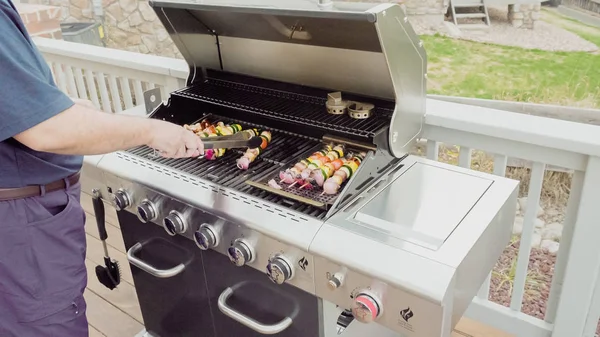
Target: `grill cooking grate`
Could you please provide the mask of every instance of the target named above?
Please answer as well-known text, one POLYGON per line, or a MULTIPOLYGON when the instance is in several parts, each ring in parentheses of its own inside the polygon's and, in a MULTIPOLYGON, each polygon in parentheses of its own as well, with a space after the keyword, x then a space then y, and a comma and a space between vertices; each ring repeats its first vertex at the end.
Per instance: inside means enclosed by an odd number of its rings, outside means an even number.
MULTIPOLYGON (((323 193, 323 187, 305 188, 299 188, 302 186, 297 183, 291 185, 281 182, 279 176, 279 171, 275 172, 271 172, 247 182, 248 184, 271 192, 277 194, 324 209, 328 209, 335 201, 339 195, 339 192, 332 195, 323 193), (269 182, 272 178, 282 189, 279 189, 269 186, 269 182)), ((316 150, 321 150, 323 147, 318 147, 309 152, 306 152, 301 156, 296 157, 281 169, 284 170, 293 167, 297 162, 311 155, 316 150)), ((362 151, 346 144, 345 154, 353 153, 356 154, 364 151, 362 151)), ((347 182, 344 182, 341 186, 340 191, 342 190, 347 182)))
POLYGON ((246 180, 259 180, 266 176, 272 176, 289 165, 289 161, 308 151, 319 146, 319 140, 303 137, 253 124, 232 120, 212 115, 208 115, 202 118, 207 118, 212 122, 222 121, 226 123, 236 122, 242 125, 243 129, 254 127, 261 129, 269 129, 272 133, 272 141, 264 152, 258 156, 246 171, 238 169, 235 161, 242 156, 246 149, 228 149, 224 156, 212 161, 202 158, 171 159, 157 156, 154 150, 146 146, 142 146, 126 151, 133 155, 144 159, 212 182, 262 199, 273 203, 308 215, 320 219, 324 217, 326 213, 323 209, 298 202, 289 200, 261 189, 246 184, 246 180))
POLYGON ((355 137, 372 138, 381 130, 389 125, 393 110, 375 106, 373 117, 366 119, 358 120, 345 115, 338 115, 328 114, 325 105, 327 97, 327 92, 323 91, 321 97, 271 89, 215 79, 210 79, 203 83, 175 92, 174 95, 182 96, 222 106, 239 109, 269 118, 306 126, 316 126, 323 129, 355 137))

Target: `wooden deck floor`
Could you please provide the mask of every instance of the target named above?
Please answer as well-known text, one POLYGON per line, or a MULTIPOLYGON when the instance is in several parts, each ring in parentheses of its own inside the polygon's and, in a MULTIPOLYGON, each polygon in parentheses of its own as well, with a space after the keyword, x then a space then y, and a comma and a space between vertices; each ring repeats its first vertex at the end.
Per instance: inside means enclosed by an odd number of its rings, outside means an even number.
MULTIPOLYGON (((90 195, 82 193, 81 202, 87 214, 86 226, 88 250, 87 251, 88 285, 85 295, 88 307, 87 315, 90 327, 90 337, 133 337, 143 329, 143 321, 131 275, 131 271, 125 255, 125 250, 114 208, 106 207, 106 215, 109 252, 110 256, 119 261, 122 273, 122 281, 118 288, 112 291, 106 288, 98 282, 94 270, 95 266, 103 263, 103 249, 99 238, 90 195)), ((474 321, 464 318, 459 324, 451 337, 508 337, 512 336, 474 321)))

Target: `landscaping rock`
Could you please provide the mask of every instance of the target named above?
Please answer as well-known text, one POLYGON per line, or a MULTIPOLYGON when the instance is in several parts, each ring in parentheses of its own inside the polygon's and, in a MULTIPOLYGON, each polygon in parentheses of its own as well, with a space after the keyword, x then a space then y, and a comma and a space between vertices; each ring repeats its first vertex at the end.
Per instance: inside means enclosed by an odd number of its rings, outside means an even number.
MULTIPOLYGON (((523 214, 525 214, 527 210, 527 206, 528 198, 526 197, 521 197, 523 198, 519 198, 518 201, 520 205, 520 209, 523 214)), ((538 204, 537 208, 536 217, 540 217, 540 216, 544 215, 544 211, 542 207, 538 204)))
POLYGON ((540 233, 538 232, 534 232, 531 239, 532 248, 539 248, 541 244, 542 240, 542 237, 540 233))
POLYGON ((538 218, 537 217, 534 221, 534 227, 538 229, 540 229, 544 227, 545 226, 545 222, 542 220, 538 218))
POLYGON ((521 217, 516 217, 514 222, 513 227, 512 234, 515 235, 521 235, 523 230, 523 218, 521 217))
POLYGON ((559 241, 562 236, 562 232, 564 228, 563 224, 557 223, 553 223, 548 225, 542 230, 542 238, 545 240, 559 241))
POLYGON ((560 244, 558 242, 550 240, 542 240, 540 246, 541 249, 545 249, 550 253, 555 254, 558 252, 560 244))
MULTIPOLYGON (((517 235, 522 233, 524 224, 524 217, 522 216, 516 216, 515 219, 513 226, 513 234, 517 235)), ((534 221, 534 228, 536 229, 540 229, 544 228, 545 224, 546 223, 542 220, 538 218, 537 217, 534 221)))

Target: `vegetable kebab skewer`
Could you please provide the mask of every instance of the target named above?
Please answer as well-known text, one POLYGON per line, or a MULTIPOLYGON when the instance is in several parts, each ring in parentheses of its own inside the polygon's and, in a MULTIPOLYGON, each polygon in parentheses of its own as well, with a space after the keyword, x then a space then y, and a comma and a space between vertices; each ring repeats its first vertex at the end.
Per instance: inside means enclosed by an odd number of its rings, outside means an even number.
MULTIPOLYGON (((294 165, 294 167, 286 169, 285 171, 280 171, 279 177, 281 182, 289 184, 292 184, 302 177, 302 173, 306 171, 309 165, 314 161, 323 156, 332 150, 332 146, 326 145, 324 149, 316 152, 306 159, 304 159, 294 165)), ((307 176, 311 173, 309 169, 307 176)))
MULTIPOLYGON (((231 135, 236 133, 242 130, 241 125, 237 124, 226 125, 222 122, 218 122, 216 127, 212 125, 207 128, 208 132, 211 132, 206 136, 213 137, 231 135)), ((225 154, 226 150, 225 148, 221 148, 217 149, 209 149, 205 151, 205 157, 209 160, 214 160, 221 157, 225 154)))
MULTIPOLYGON (((222 122, 218 122, 216 126, 212 124, 206 119, 205 119, 199 123, 194 124, 190 126, 185 124, 183 127, 194 132, 198 136, 202 138, 230 135, 234 134, 242 130, 241 125, 237 124, 226 125, 222 122)), ((214 160, 224 155, 227 149, 209 149, 205 151, 204 157, 209 160, 214 160)))
MULTIPOLYGON (((318 151, 312 154, 309 158, 301 160, 300 162, 296 163, 294 167, 289 168, 284 171, 280 171, 279 175, 280 183, 292 184, 288 187, 290 187, 296 184, 301 177, 302 170, 305 170, 310 163, 310 161, 314 159, 313 157, 317 156, 321 156, 332 150, 332 148, 330 145, 326 145, 323 150, 318 151)), ((269 186, 278 189, 283 189, 274 179, 270 179, 268 183, 269 186)))
MULTIPOLYGON (((259 155, 263 152, 271 141, 271 132, 266 130, 261 132, 259 136, 262 138, 262 142, 260 146, 256 148, 251 149, 247 149, 243 156, 237 160, 237 167, 243 170, 247 170, 249 166, 256 158, 259 155)), ((250 130, 253 132, 253 136, 256 136, 257 132, 254 130, 250 130)))
MULTIPOLYGON (((357 170, 364 157, 357 155, 350 154, 344 159, 339 159, 335 166, 331 163, 326 163, 317 168, 312 170, 309 178, 305 179, 299 189, 306 188, 312 189, 316 185, 320 187, 323 187, 325 181, 333 177, 337 173, 339 177, 347 177, 342 179, 338 187, 357 170)), ((327 194, 335 194, 335 192, 327 194)))
MULTIPOLYGON (((324 176, 329 176, 343 165, 342 159, 344 154, 344 148, 341 144, 332 148, 330 145, 326 145, 325 148, 312 154, 311 156, 295 164, 295 166, 286 170, 280 172, 280 176, 281 182, 290 184, 290 187, 300 183, 301 188, 312 188, 312 184, 322 185, 325 180, 324 176), (329 174, 325 173, 329 170, 329 174)), ((270 182, 271 186, 275 188, 276 182, 270 182)))
POLYGON ((301 177, 305 179, 309 178, 314 170, 319 168, 326 164, 331 163, 335 168, 337 165, 341 166, 341 162, 340 158, 344 158, 344 149, 342 145, 338 145, 332 148, 330 148, 326 151, 323 150, 315 152, 312 156, 308 158, 309 164, 302 170, 301 177), (336 164, 332 164, 335 160, 336 164))
POLYGON ((209 121, 206 119, 205 119, 198 123, 196 123, 191 125, 185 124, 182 126, 187 130, 189 130, 193 132, 197 135, 209 126, 211 125, 209 121))
POLYGON ((329 151, 328 151, 326 155, 322 152, 314 153, 316 154, 310 157, 315 159, 301 172, 301 179, 297 179, 297 183, 301 183, 300 189, 307 188, 312 189, 315 185, 322 186, 325 180, 329 177, 344 164, 343 157, 344 159, 344 149, 342 145, 338 145, 329 151))
POLYGON ((366 155, 365 153, 359 153, 361 154, 351 156, 350 159, 346 160, 342 166, 331 176, 325 177, 326 181, 322 184, 323 188, 323 193, 328 194, 336 194, 343 183, 353 175, 356 171, 364 159, 366 155))

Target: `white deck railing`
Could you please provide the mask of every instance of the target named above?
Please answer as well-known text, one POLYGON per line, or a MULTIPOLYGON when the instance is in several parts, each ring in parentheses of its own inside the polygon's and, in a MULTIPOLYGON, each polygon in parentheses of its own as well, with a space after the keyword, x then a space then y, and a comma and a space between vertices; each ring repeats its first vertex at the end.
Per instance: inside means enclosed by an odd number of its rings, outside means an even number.
MULTIPOLYGON (((490 285, 489 281, 484 285, 467 312, 467 316, 520 337, 590 337, 594 335, 600 314, 600 288, 598 280, 600 265, 600 127, 506 111, 429 99, 427 103, 426 125, 423 136, 426 141, 426 157, 438 160, 440 144, 460 147, 458 165, 472 168, 472 152, 477 150, 492 154, 494 159, 493 174, 505 175, 508 159, 518 158, 532 163, 527 195, 528 199, 509 308, 488 300, 490 285), (530 252, 536 214, 543 186, 544 173, 550 167, 560 167, 572 172, 567 209, 544 319, 530 316, 521 312, 527 278, 530 252)), ((36 43, 51 66, 59 86, 71 96, 90 99, 99 108, 107 112, 119 112, 143 104, 142 91, 160 86, 164 99, 169 92, 184 86, 188 68, 185 61, 46 39, 35 39, 36 43)), ((561 108, 552 107, 554 113, 561 108)))

